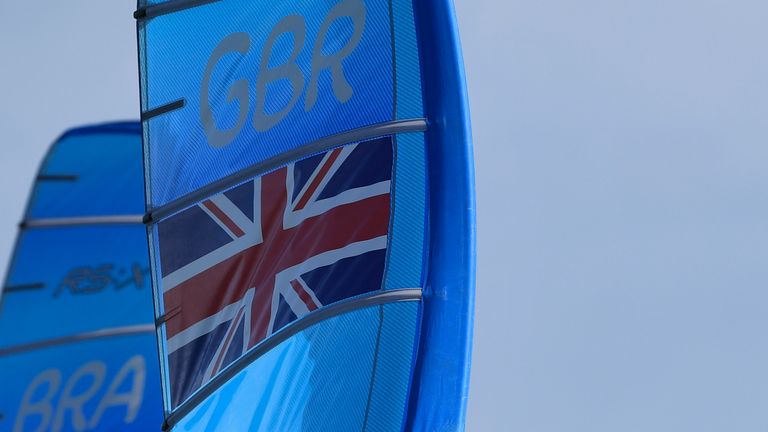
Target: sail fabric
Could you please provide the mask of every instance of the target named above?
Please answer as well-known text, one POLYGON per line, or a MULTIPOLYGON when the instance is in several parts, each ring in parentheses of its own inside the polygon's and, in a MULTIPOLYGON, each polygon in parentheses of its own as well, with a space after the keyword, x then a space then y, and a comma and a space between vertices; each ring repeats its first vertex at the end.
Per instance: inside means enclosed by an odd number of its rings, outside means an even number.
POLYGON ((0 317, 0 430, 24 431, 41 430, 152 430, 162 424, 161 401, 146 234, 141 222, 144 205, 140 125, 136 123, 112 123, 69 130, 53 144, 41 166, 34 185, 2 292, 0 317))
POLYGON ((177 405, 237 358, 288 324, 326 305, 381 289, 385 265, 389 222, 392 146, 390 137, 342 147, 301 160, 209 198, 158 223, 157 232, 164 310, 175 312, 164 321, 172 404, 177 405))
MULTIPOLYGON (((419 22, 429 19, 431 3, 416 4, 411 0, 187 0, 139 1, 137 12, 148 223, 166 423, 173 430, 457 430, 464 411, 471 316, 472 259, 462 256, 455 260, 459 286, 450 277, 431 289, 430 259, 456 254, 431 248, 431 223, 454 216, 431 212, 433 187, 440 187, 442 200, 451 187, 450 172, 439 170, 439 179, 433 179, 430 149, 441 155, 445 123, 452 119, 425 109, 434 103, 425 90, 443 91, 441 73, 425 76, 425 35, 419 32, 419 22), (452 403, 449 414, 422 416, 444 395, 452 403), (450 385, 439 391, 441 372, 450 385), (456 333, 456 340, 441 339, 446 332, 456 333), (458 319, 444 318, 453 306, 458 319), (422 351, 434 356, 425 364, 422 351), (426 387, 439 389, 424 396, 426 387)), ((458 245, 473 244, 472 226, 455 224, 458 245)), ((454 202, 467 210, 472 191, 460 188, 454 202)), ((469 166, 467 134, 454 137, 469 166)), ((452 271, 438 260, 445 277, 452 271)), ((466 180, 465 166, 455 177, 466 180)))
POLYGON ((292 1, 277 2, 240 0, 225 0, 201 5, 139 22, 142 78, 142 108, 145 112, 182 101, 183 107, 145 121, 151 208, 159 207, 240 170, 280 155, 327 136, 398 119, 422 118, 419 73, 413 19, 402 15, 413 14, 409 2, 394 0, 392 11, 389 2, 356 0, 292 1))
POLYGON ((178 424, 178 430, 205 430, 216 426, 227 425, 236 430, 271 431, 355 431, 384 432, 402 430, 412 363, 402 359, 411 357, 415 342, 415 329, 418 324, 418 303, 398 303, 366 308, 334 317, 295 335, 231 378, 221 389, 200 404, 178 424))

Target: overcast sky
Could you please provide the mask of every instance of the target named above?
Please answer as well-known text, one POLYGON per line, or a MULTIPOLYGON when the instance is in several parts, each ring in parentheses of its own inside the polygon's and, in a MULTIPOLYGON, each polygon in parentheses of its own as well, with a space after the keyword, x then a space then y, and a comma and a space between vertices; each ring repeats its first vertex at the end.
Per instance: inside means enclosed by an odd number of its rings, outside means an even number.
MULTIPOLYGON (((459 0, 457 6, 466 60, 474 131, 478 191, 479 241, 475 352, 469 410, 469 430, 542 432, 763 431, 768 429, 768 56, 768 4, 763 0, 553 0, 525 1, 459 0)), ((0 214, 0 262, 6 262, 35 170, 48 145, 62 130, 78 124, 138 118, 138 99, 133 10, 136 2, 95 0, 28 2, 0 0, 0 169, 3 210, 0 214)))

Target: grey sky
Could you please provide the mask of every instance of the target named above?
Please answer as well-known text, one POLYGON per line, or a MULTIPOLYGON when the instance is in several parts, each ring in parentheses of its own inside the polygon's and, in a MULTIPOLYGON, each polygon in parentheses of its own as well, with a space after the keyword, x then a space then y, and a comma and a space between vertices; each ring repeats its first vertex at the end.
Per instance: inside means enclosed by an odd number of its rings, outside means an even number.
MULTIPOLYGON (((760 0, 526 1, 459 0, 457 4, 465 53, 475 136, 479 219, 478 287, 474 362, 469 417, 470 431, 624 431, 764 431, 768 426, 768 282, 768 57, 766 51, 768 3, 760 0)), ((33 2, 0 1, 1 156, 0 262, 6 262, 33 174, 49 143, 65 128, 85 123, 138 117, 133 2, 93 0, 33 2)))
POLYGON ((546 0, 501 2, 461 1, 458 7, 468 73, 476 148, 479 222, 479 256, 475 358, 470 403, 470 425, 474 431, 764 431, 768 426, 768 347, 765 330, 768 326, 768 172, 768 58, 765 54, 768 2, 743 0, 648 0, 631 2, 546 0))

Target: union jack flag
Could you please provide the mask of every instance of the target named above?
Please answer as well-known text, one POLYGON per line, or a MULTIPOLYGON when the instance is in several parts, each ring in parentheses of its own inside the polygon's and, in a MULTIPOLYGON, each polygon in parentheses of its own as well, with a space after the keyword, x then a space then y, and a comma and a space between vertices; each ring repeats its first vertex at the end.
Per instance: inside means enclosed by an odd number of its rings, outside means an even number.
POLYGON ((158 234, 163 309, 166 317, 166 339, 172 402, 174 408, 229 364, 280 328, 324 305, 381 288, 385 261, 390 210, 390 188, 393 152, 391 138, 382 138, 339 148, 296 162, 210 198, 159 223, 158 234))

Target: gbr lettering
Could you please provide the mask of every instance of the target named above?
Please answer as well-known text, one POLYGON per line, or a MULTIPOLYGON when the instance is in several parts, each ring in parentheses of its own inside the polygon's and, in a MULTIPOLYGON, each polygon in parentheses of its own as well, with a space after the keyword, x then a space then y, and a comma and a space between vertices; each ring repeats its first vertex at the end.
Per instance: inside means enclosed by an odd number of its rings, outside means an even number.
POLYGON ((236 80, 228 87, 226 103, 238 103, 238 114, 234 126, 221 130, 214 117, 210 102, 210 81, 215 67, 225 55, 236 54, 247 56, 252 41, 247 33, 239 32, 228 35, 214 49, 206 66, 200 94, 200 117, 209 145, 219 149, 230 143, 246 125, 252 102, 255 111, 250 125, 257 131, 264 132, 278 124, 295 106, 305 91, 304 111, 309 112, 316 104, 318 97, 318 81, 323 70, 331 73, 333 96, 343 104, 352 98, 353 90, 345 75, 342 62, 354 52, 362 37, 365 28, 366 10, 363 0, 342 0, 329 11, 322 24, 311 48, 311 72, 307 83, 296 60, 304 49, 307 36, 305 17, 299 15, 288 15, 273 27, 263 47, 258 73, 255 82, 255 101, 250 100, 252 82, 244 79, 236 80), (324 54, 323 49, 331 26, 344 17, 350 18, 353 26, 352 35, 342 47, 330 54, 324 54), (291 87, 290 98, 278 112, 269 113, 265 110, 268 84, 284 79, 291 87), (282 64, 270 65, 275 43, 282 35, 291 36, 292 52, 282 64))
POLYGON ((133 422, 138 414, 143 398, 146 374, 146 364, 143 356, 135 355, 126 361, 109 384, 93 413, 86 413, 83 406, 101 392, 107 370, 106 365, 100 361, 91 361, 80 366, 65 382, 60 370, 54 368, 48 369, 36 375, 23 394, 22 401, 14 425, 14 432, 28 431, 27 425, 38 425, 35 431, 59 431, 63 429, 72 429, 76 431, 92 430, 98 427, 106 409, 122 406, 125 413, 123 420, 126 424, 133 422), (68 418, 70 427, 65 423, 68 418))

